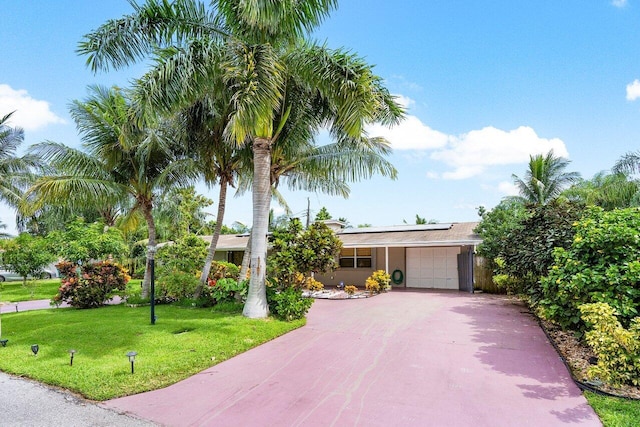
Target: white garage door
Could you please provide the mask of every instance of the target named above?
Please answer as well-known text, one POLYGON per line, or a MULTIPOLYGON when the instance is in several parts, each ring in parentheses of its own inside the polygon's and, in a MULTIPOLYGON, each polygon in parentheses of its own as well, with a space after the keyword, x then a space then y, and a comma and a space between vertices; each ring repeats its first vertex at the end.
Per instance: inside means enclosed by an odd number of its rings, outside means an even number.
POLYGON ((407 248, 406 253, 407 287, 422 288, 449 289, 459 289, 458 279, 457 256, 459 252, 459 248, 455 247, 449 248, 435 248, 407 248))

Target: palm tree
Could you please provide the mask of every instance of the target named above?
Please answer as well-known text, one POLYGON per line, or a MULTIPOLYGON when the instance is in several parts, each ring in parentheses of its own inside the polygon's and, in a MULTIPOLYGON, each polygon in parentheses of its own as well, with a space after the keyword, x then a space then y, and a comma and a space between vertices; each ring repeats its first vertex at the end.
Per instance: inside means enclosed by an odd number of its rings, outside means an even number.
POLYGON ((24 131, 18 127, 10 127, 8 123, 14 111, 0 118, 0 201, 5 203, 14 208, 17 208, 21 200, 23 191, 34 178, 33 171, 42 165, 37 157, 30 155, 26 155, 22 157, 16 157, 16 151, 19 146, 24 140, 24 131))
POLYGON ((546 155, 538 154, 540 155, 531 156, 525 176, 524 180, 519 178, 516 174, 512 175, 515 184, 519 190, 521 199, 526 202, 539 205, 543 205, 554 199, 569 185, 577 181, 580 177, 579 173, 575 172, 563 172, 570 162, 566 159, 555 156, 552 149, 546 155))
POLYGON ((144 6, 133 4, 135 12, 117 20, 109 21, 87 36, 80 45, 79 52, 88 55, 88 64, 95 70, 107 70, 111 67, 122 67, 153 53, 161 61, 171 54, 172 60, 165 72, 145 87, 145 98, 155 105, 171 109, 197 98, 206 90, 208 76, 219 74, 232 91, 231 103, 234 108, 224 133, 238 146, 251 144, 253 157, 253 210, 251 280, 244 315, 248 317, 265 317, 268 313, 265 290, 265 281, 267 240, 266 236, 270 197, 271 147, 290 111, 283 108, 288 78, 295 78, 324 102, 331 117, 326 123, 334 135, 343 134, 356 139, 361 138, 367 123, 378 121, 391 125, 402 117, 402 111, 366 62, 357 56, 342 50, 330 50, 324 46, 301 42, 305 35, 323 21, 336 6, 336 0, 283 0, 276 2, 244 2, 236 0, 213 0, 210 13, 199 1, 181 0, 172 3, 149 0, 144 6), (181 74, 199 76, 193 79, 174 78, 181 74))
POLYGON ((92 87, 90 97, 84 101, 74 101, 70 110, 82 138, 85 152, 52 142, 47 142, 35 145, 31 151, 50 163, 58 173, 40 178, 27 192, 32 209, 37 209, 46 203, 80 207, 94 205, 106 208, 116 205, 129 206, 128 217, 141 213, 147 225, 148 235, 147 267, 143 284, 143 296, 148 296, 150 280, 150 262, 153 258, 156 246, 156 227, 153 215, 153 202, 157 191, 166 190, 176 185, 186 185, 197 177, 193 162, 188 158, 174 137, 175 130, 165 121, 160 121, 154 117, 141 117, 136 120, 131 119, 132 106, 121 90, 92 87))
POLYGON ((636 152, 629 152, 622 156, 616 163, 612 169, 614 173, 622 173, 626 175, 630 175, 640 173, 640 151, 636 152))
POLYGON ((586 205, 592 205, 599 206, 606 210, 612 210, 618 208, 624 208, 632 206, 637 206, 640 201, 640 184, 637 180, 631 179, 623 173, 616 173, 610 174, 603 172, 599 172, 591 180, 582 180, 573 185, 561 194, 570 200, 583 203, 586 205))

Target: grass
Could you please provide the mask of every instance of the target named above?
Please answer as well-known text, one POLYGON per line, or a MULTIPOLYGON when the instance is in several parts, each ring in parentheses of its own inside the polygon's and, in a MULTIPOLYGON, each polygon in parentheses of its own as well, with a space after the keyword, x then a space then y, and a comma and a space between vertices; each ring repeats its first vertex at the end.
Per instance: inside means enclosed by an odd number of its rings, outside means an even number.
POLYGON ((196 309, 162 305, 156 307, 157 323, 150 325, 149 307, 134 308, 121 305, 88 310, 66 309, 55 309, 3 314, 1 319, 2 337, 10 340, 6 347, 0 347, 0 370, 75 391, 90 399, 103 400, 165 387, 303 325, 305 321, 285 322, 270 318, 266 320, 247 319, 241 315, 241 306, 237 305, 214 309, 196 309), (126 353, 130 351, 136 351, 135 374, 131 374, 126 353), (39 353, 35 357, 31 351, 31 344, 39 344, 39 353), (77 350, 71 367, 69 349, 77 350))
POLYGON ((46 279, 42 280, 33 280, 27 282, 27 287, 23 286, 22 281, 4 282, 0 283, 0 301, 9 302, 17 302, 33 300, 51 299, 55 296, 60 286, 60 279, 46 279))
POLYGON ((600 418, 605 427, 623 427, 640 426, 640 401, 603 396, 588 392, 585 392, 585 396, 592 407, 600 418))

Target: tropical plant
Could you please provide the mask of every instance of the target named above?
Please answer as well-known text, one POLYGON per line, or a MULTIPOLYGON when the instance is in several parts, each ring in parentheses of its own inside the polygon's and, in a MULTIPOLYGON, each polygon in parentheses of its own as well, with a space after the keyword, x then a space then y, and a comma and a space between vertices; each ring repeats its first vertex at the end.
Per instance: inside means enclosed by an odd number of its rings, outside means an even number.
POLYGON ((640 173, 640 151, 635 152, 629 152, 624 155, 617 161, 612 169, 614 173, 622 173, 626 175, 630 175, 640 173))
POLYGON ((72 307, 83 308, 95 308, 104 305, 107 300, 111 299, 114 294, 123 293, 130 278, 126 272, 121 266, 110 261, 104 261, 83 265, 81 274, 78 274, 78 266, 74 263, 59 263, 59 270, 63 276, 58 294, 52 300, 52 304, 69 303, 72 307))
POLYGON ((83 39, 79 51, 88 56, 88 63, 96 71, 125 66, 151 53, 161 61, 172 58, 156 79, 147 81, 145 98, 171 109, 198 96, 202 90, 206 90, 208 77, 221 73, 227 86, 233 88, 231 100, 234 108, 226 131, 231 141, 239 145, 251 144, 253 156, 253 213, 251 271, 251 282, 244 313, 247 317, 265 317, 268 313, 265 289, 266 234, 271 191, 270 178, 272 145, 292 111, 286 108, 287 84, 290 76, 301 82, 314 99, 322 100, 326 106, 327 118, 325 122, 333 135, 343 134, 355 139, 361 138, 367 123, 378 121, 388 125, 397 122, 403 113, 369 66, 360 58, 343 50, 334 50, 301 41, 303 37, 320 23, 337 4, 334 0, 259 2, 242 2, 235 0, 215 0, 210 13, 200 2, 186 0, 170 3, 149 0, 144 6, 133 4, 136 13, 106 23, 83 39), (193 79, 175 78, 177 73, 198 77, 193 79), (222 61, 217 60, 221 45, 223 49, 222 61))
POLYGON ((24 139, 24 132, 21 128, 9 126, 9 121, 13 112, 4 116, 0 116, 0 200, 12 207, 17 208, 22 197, 23 190, 32 182, 34 169, 41 167, 41 163, 37 157, 29 154, 21 157, 16 156, 17 149, 24 139))
POLYGON ((616 318, 616 311, 609 305, 605 303, 592 303, 579 306, 582 319, 589 326, 585 336, 586 341, 597 355, 597 364, 589 368, 588 375, 609 382, 614 385, 627 384, 636 385, 640 384, 640 333, 640 317, 633 318, 629 329, 625 329, 616 318))
POLYGON ((65 231, 54 231, 49 234, 46 239, 53 252, 59 257, 70 262, 85 264, 92 260, 104 260, 110 257, 118 259, 125 255, 128 249, 120 230, 112 227, 107 227, 103 224, 98 222, 87 224, 81 218, 67 224, 65 231))
POLYGON ((527 210, 520 200, 513 198, 504 198, 492 210, 487 210, 482 206, 477 210, 481 220, 478 225, 474 230, 483 240, 477 249, 477 253, 488 261, 494 271, 498 271, 498 266, 495 261, 500 255, 503 248, 503 243, 506 238, 511 232, 519 229, 520 223, 528 214, 527 210))
POLYGON ((539 303, 544 315, 567 329, 583 332, 586 328, 580 317, 579 305, 600 302, 609 304, 618 314, 618 319, 624 327, 628 327, 632 319, 640 313, 640 239, 638 233, 640 226, 640 208, 630 208, 605 211, 597 207, 591 207, 586 212, 582 219, 575 223, 575 236, 570 247, 566 249, 558 248, 554 251, 554 265, 550 268, 548 276, 541 279, 542 299, 539 303))
POLYGON ((515 184, 518 188, 522 200, 528 203, 539 204, 543 205, 556 198, 565 188, 578 180, 580 175, 576 172, 564 172, 570 162, 566 159, 556 156, 552 150, 545 155, 531 155, 526 173, 524 179, 520 179, 516 174, 512 175, 515 184))
POLYGON ((143 284, 143 297, 148 296, 150 281, 150 262, 154 256, 156 248, 156 227, 153 215, 154 198, 157 192, 177 186, 186 186, 199 175, 192 162, 175 136, 175 130, 170 123, 155 116, 147 115, 132 121, 133 108, 130 101, 120 89, 94 86, 90 90, 91 96, 84 101, 73 101, 71 112, 82 138, 86 153, 57 143, 45 142, 32 147, 33 152, 53 165, 58 173, 40 178, 27 192, 32 210, 36 210, 45 204, 65 204, 69 206, 87 206, 93 204, 103 207, 118 205, 129 207, 127 214, 131 217, 139 213, 143 216, 147 224, 148 238, 147 267, 143 284))
POLYGON ((344 291, 350 296, 353 296, 358 290, 358 288, 354 285, 347 285, 344 287, 344 291))
POLYGON ((562 196, 570 200, 592 206, 599 206, 606 210, 636 206, 640 205, 640 182, 623 173, 608 174, 601 171, 589 180, 581 180, 562 192, 562 196))

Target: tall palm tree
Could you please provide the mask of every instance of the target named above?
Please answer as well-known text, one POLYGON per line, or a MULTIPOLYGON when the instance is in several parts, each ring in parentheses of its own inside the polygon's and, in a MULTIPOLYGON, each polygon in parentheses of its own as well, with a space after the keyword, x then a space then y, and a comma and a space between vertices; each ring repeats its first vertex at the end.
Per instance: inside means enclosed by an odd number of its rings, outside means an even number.
POLYGON ((614 173, 622 173, 628 175, 640 173, 640 151, 635 152, 629 152, 623 155, 616 163, 612 169, 614 173))
POLYGON ((632 206, 637 206, 640 201, 640 181, 633 179, 623 173, 616 173, 610 174, 603 172, 598 172, 591 180, 581 180, 573 185, 561 194, 571 200, 584 203, 586 205, 592 205, 599 206, 606 210, 612 210, 618 208, 624 208, 632 206))
POLYGON ((156 192, 168 189, 176 185, 187 185, 198 176, 193 164, 174 137, 175 131, 170 124, 155 117, 131 118, 132 106, 126 96, 119 89, 109 89, 95 86, 90 89, 91 95, 84 101, 73 101, 71 108, 71 114, 81 135, 86 152, 52 142, 41 143, 32 147, 32 152, 49 162, 59 173, 40 178, 27 192, 34 210, 47 203, 81 207, 94 204, 105 208, 116 205, 129 207, 128 215, 142 214, 147 225, 148 236, 147 268, 143 285, 143 296, 148 296, 150 280, 150 264, 156 248, 156 227, 152 211, 156 192))
POLYGON ((567 187, 578 180, 581 175, 577 172, 564 172, 570 162, 564 158, 555 156, 552 149, 546 155, 538 154, 540 155, 531 156, 524 179, 520 179, 516 174, 512 175, 515 184, 519 190, 521 199, 526 202, 539 205, 543 205, 554 199, 567 187))
POLYGON ((9 126, 10 119, 14 112, 12 112, 4 116, 0 117, 0 201, 5 203, 14 208, 17 208, 21 200, 23 191, 32 181, 34 177, 33 173, 35 169, 40 167, 41 163, 37 157, 31 155, 27 155, 20 157, 15 156, 17 149, 24 139, 24 132, 22 128, 9 126))
POLYGON ((231 141, 240 146, 251 144, 253 157, 253 210, 251 280, 244 315, 248 317, 265 317, 268 313, 265 290, 265 281, 267 240, 266 236, 270 197, 271 148, 275 137, 288 118, 288 109, 283 109, 288 77, 297 79, 325 103, 332 116, 326 123, 333 134, 344 134, 357 139, 362 137, 366 123, 378 121, 391 125, 402 117, 402 111, 366 62, 357 56, 341 50, 332 51, 324 46, 301 42, 304 36, 322 22, 337 5, 336 0, 283 0, 275 2, 248 2, 236 0, 213 0, 210 12, 202 3, 192 0, 178 0, 172 3, 149 0, 143 5, 133 4, 135 10, 133 14, 105 23, 94 32, 86 36, 79 49, 80 53, 88 55, 88 64, 95 70, 107 70, 111 67, 122 67, 153 53, 160 60, 168 53, 175 53, 170 66, 174 74, 166 73, 146 86, 145 97, 156 105, 173 108, 197 97, 205 90, 208 76, 219 74, 232 90, 231 102, 233 110, 225 131, 231 141), (218 52, 221 45, 224 54, 220 63, 212 52, 218 52), (174 78, 182 73, 199 76, 194 79, 174 78))

